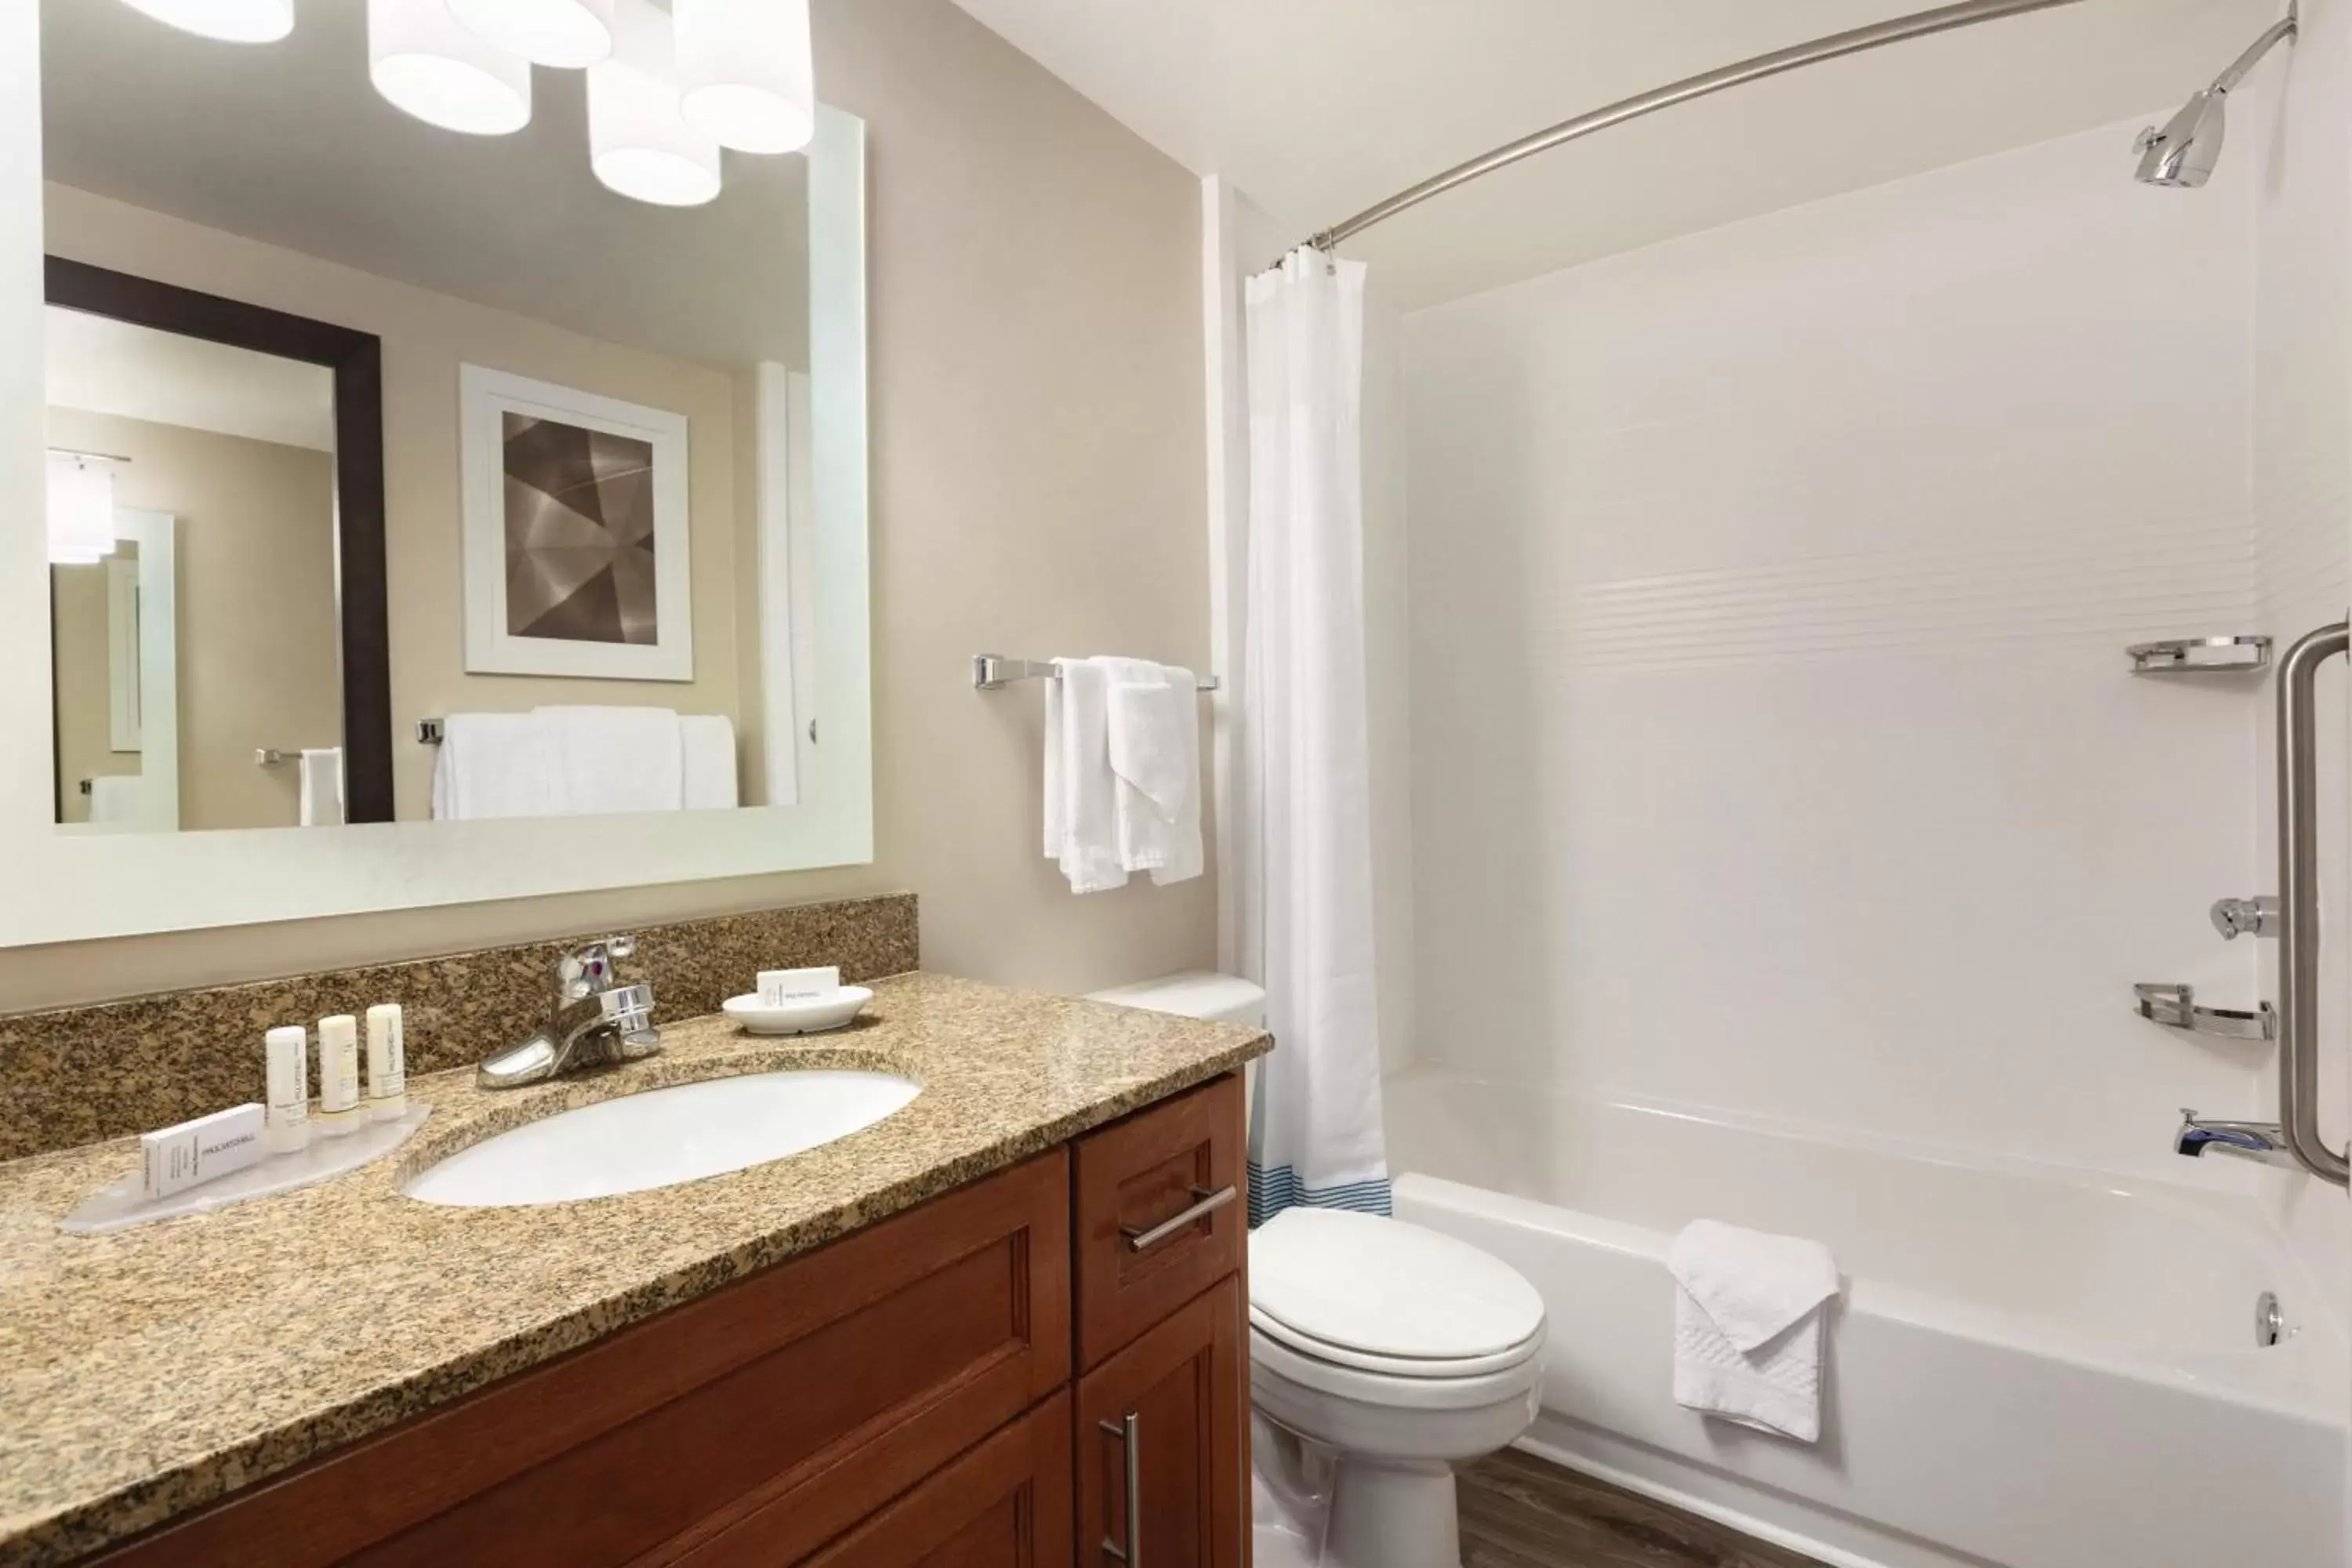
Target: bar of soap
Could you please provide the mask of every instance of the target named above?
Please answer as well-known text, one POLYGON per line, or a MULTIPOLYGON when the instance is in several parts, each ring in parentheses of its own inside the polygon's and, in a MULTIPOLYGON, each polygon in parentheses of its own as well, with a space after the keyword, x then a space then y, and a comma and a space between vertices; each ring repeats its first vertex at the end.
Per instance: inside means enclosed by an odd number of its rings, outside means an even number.
POLYGON ((262 1158, 265 1110, 260 1103, 250 1103, 142 1135, 142 1196, 152 1202, 247 1167, 262 1158))

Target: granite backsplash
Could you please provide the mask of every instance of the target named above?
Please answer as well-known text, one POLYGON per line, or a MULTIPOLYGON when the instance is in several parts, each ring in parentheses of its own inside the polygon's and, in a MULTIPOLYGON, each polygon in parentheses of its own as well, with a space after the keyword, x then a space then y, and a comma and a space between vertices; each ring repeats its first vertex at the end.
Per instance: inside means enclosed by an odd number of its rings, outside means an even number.
MULTIPOLYGON (((455 955, 0 1018, 0 1160, 142 1132, 261 1097, 263 1032, 393 1000, 404 1006, 408 1072, 418 1075, 467 1065, 526 1037, 546 1018, 554 963, 567 949, 608 932, 591 931, 575 939, 527 943, 455 955)), ((655 984, 657 1023, 714 1013, 725 998, 751 990, 760 969, 834 964, 853 983, 919 968, 917 898, 902 893, 638 928, 638 953, 622 971, 655 984)))

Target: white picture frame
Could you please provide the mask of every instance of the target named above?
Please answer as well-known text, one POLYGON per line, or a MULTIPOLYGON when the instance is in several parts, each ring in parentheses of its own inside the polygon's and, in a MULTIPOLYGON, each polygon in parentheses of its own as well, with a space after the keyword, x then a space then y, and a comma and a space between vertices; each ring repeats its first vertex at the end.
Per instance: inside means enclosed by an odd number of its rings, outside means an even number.
POLYGON ((463 487, 465 667, 468 674, 545 676, 687 683, 695 678, 692 626, 688 422, 686 416, 478 365, 460 366, 460 466, 463 487), (509 491, 506 419, 511 414, 644 443, 652 448, 651 498, 655 564, 655 630, 651 642, 579 640, 525 633, 509 625, 508 522, 509 491))

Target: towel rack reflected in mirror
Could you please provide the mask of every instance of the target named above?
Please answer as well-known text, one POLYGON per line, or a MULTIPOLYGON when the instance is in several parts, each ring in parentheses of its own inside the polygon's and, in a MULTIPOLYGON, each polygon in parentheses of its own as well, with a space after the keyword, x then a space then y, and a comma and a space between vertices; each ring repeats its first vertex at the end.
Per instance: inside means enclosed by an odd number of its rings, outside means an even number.
MULTIPOLYGON (((984 690, 999 689, 1014 681, 1035 679, 1055 679, 1056 671, 1054 663, 991 654, 972 656, 972 683, 975 689, 984 690)), ((1211 676, 1198 679, 1197 690, 1206 693, 1220 690, 1221 683, 1218 678, 1211 676)))

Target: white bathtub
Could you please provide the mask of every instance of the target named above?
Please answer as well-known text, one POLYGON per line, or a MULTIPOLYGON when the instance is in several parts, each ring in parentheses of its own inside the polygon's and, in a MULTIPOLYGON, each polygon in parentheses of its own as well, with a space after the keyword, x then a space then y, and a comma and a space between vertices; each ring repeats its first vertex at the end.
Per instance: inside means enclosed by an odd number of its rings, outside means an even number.
POLYGON ((2206 1568, 2221 1563, 2326 1568, 2343 1565, 2347 1359, 2334 1329, 2296 1310, 2312 1294, 2252 1200, 2018 1163, 1948 1159, 1889 1143, 1822 1136, 1666 1108, 1596 1102, 1418 1069, 1389 1080, 1387 1104, 1398 1216, 1468 1239, 1513 1263, 1542 1290, 1552 1325, 1542 1415, 1528 1447, 1837 1563, 1906 1568, 2206 1568), (1832 1324, 1823 1442, 1810 1448, 1699 1417, 1670 1399, 1671 1282, 1663 1262, 1674 1232, 1698 1216, 1827 1241, 1849 1283, 1832 1324), (2300 1331, 2279 1348, 2254 1348, 2254 1302, 2275 1289, 2300 1331))

